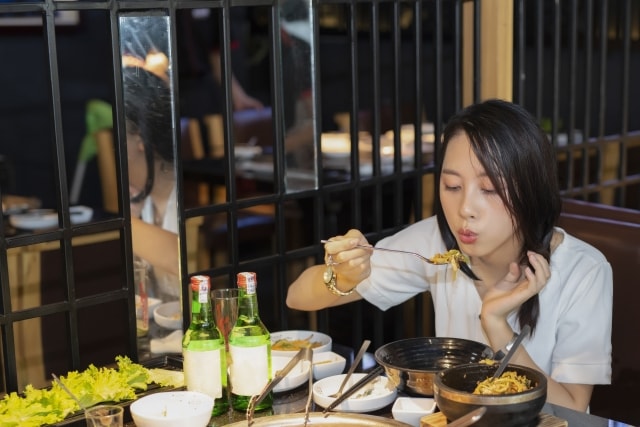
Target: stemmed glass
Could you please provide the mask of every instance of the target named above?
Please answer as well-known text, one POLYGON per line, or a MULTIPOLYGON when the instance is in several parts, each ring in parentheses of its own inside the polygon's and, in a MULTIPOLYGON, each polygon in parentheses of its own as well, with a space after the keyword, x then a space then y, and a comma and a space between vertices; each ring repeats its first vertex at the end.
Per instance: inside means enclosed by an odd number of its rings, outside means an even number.
POLYGON ((229 375, 229 370, 232 362, 229 350, 229 335, 236 322, 238 315, 239 288, 223 288, 212 290, 214 317, 216 325, 223 336, 225 344, 227 368, 227 398, 230 402, 231 396, 231 387, 229 375))
POLYGON ((238 306, 239 290, 236 288, 225 288, 221 289, 216 289, 212 290, 214 310, 214 317, 216 325, 224 337, 225 347, 228 354, 229 346, 229 334, 236 322, 238 314, 238 306))

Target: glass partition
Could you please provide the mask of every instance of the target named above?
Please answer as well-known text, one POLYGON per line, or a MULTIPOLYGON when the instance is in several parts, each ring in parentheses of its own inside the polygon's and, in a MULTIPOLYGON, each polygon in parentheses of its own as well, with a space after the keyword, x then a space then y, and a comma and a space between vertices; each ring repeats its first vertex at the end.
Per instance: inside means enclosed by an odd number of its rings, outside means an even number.
POLYGON ((315 131, 316 118, 313 65, 313 55, 315 43, 310 0, 284 0, 279 15, 282 32, 282 60, 284 101, 286 169, 285 176, 286 191, 290 192, 317 188, 316 151, 315 131))
MULTIPOLYGON (((120 41, 122 60, 122 81, 126 138, 126 144, 132 228, 132 241, 136 281, 136 296, 138 335, 159 338, 170 333, 171 329, 161 328, 149 320, 149 310, 156 304, 180 301, 182 295, 179 254, 176 155, 178 146, 174 138, 174 94, 171 77, 170 21, 168 16, 131 14, 125 13, 119 17, 120 41)), ((181 320, 180 303, 170 305, 178 310, 173 316, 181 320)), ((140 351, 146 350, 142 344, 140 351)))

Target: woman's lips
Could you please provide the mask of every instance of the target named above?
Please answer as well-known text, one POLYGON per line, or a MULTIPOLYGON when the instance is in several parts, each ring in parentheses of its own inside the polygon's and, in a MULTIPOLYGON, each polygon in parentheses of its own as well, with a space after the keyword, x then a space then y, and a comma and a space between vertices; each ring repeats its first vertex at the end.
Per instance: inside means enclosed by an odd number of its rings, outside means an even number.
POLYGON ((477 239, 477 234, 474 233, 468 230, 461 230, 459 231, 458 232, 458 237, 461 243, 467 244, 471 244, 475 242, 477 239))

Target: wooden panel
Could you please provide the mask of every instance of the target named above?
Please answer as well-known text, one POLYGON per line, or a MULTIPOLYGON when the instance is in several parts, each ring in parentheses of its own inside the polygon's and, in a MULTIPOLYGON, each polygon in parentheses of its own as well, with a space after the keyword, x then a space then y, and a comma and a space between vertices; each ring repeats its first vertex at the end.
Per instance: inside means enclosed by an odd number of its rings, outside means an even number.
MULTIPOLYGON (((442 427, 447 425, 447 420, 445 416, 440 412, 438 412, 421 418, 420 423, 420 427, 442 427)), ((549 414, 541 413, 538 424, 536 424, 536 427, 567 427, 569 423, 565 420, 561 419, 549 414)))
POLYGON ((614 207, 606 207, 598 204, 586 203, 580 207, 573 204, 572 209, 581 213, 563 213, 558 224, 571 234, 589 243, 601 251, 612 266, 614 287, 613 294, 612 357, 612 385, 595 385, 591 403, 591 413, 604 417, 617 419, 637 426, 640 422, 640 415, 637 410, 637 391, 640 387, 640 370, 637 363, 640 358, 640 342, 636 339, 629 339, 629 333, 635 325, 640 324, 640 312, 637 308, 637 303, 640 299, 640 291, 637 285, 637 267, 640 263, 640 213, 621 208, 619 213, 601 217, 605 211, 619 209, 614 207), (620 221, 609 218, 628 218, 628 221, 620 221))

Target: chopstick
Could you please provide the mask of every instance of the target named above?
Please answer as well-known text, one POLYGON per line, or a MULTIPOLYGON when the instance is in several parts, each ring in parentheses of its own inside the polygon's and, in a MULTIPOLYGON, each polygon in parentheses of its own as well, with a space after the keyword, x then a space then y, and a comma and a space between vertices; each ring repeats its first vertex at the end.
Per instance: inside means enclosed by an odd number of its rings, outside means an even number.
POLYGON ((336 399, 329 405, 324 409, 323 414, 326 414, 363 387, 384 372, 384 368, 382 366, 378 365, 364 377, 357 382, 345 391, 344 391, 342 395, 336 399))

